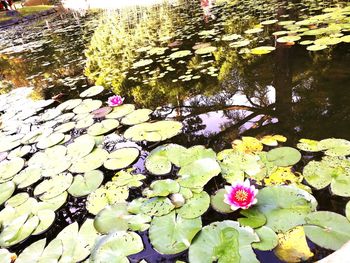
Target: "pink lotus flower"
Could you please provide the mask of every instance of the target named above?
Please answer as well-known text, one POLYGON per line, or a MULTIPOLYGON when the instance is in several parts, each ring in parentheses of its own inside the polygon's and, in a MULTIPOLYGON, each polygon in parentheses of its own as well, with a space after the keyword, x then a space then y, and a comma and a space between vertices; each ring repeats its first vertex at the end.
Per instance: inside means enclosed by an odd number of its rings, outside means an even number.
POLYGON ((244 209, 248 209, 251 205, 253 205, 257 203, 257 199, 255 198, 258 192, 254 185, 250 185, 250 183, 248 179, 247 179, 243 182, 236 182, 230 186, 225 186, 225 190, 227 191, 227 194, 223 195, 225 196, 224 202, 231 206, 231 209, 234 211, 240 208, 244 209))
POLYGON ((124 98, 118 95, 113 95, 115 96, 112 96, 108 98, 108 102, 107 102, 109 106, 114 107, 119 106, 123 104, 124 98))

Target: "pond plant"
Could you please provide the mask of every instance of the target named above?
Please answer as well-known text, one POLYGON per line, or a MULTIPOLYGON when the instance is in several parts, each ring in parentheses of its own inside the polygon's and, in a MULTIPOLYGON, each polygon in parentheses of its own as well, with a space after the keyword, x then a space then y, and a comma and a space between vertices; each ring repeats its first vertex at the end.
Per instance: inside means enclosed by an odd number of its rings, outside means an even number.
MULTIPOLYGON (((138 109, 132 104, 124 104, 107 110, 102 101, 95 99, 70 99, 58 105, 52 100, 33 100, 27 96, 33 91, 28 88, 19 88, 0 96, 1 124, 0 201, 1 205, 0 218, 0 248, 1 262, 129 262, 141 255, 147 241, 159 255, 182 255, 185 262, 259 262, 256 252, 272 250, 280 260, 288 262, 301 262, 313 257, 313 251, 306 241, 306 237, 319 247, 335 251, 350 240, 349 204, 344 205, 342 214, 331 211, 318 211, 318 202, 314 195, 319 189, 329 188, 333 195, 349 199, 350 173, 350 141, 333 138, 319 140, 301 139, 295 147, 284 146, 288 139, 281 135, 267 135, 260 137, 243 137, 232 142, 232 148, 216 152, 199 144, 188 148, 168 141, 182 132, 183 123, 172 120, 152 120, 153 111, 148 109, 138 109), (71 221, 63 226, 54 223, 71 200, 83 200, 87 215, 80 221, 71 221), (93 120, 84 127, 76 127, 80 120, 88 118, 93 120), (144 169, 137 170, 133 164, 142 162, 144 169), (211 218, 208 214, 216 214, 216 219, 211 218), (68 123, 69 129, 61 128, 68 123)), ((105 92, 100 87, 92 87, 80 94, 82 98, 93 97, 105 92)))

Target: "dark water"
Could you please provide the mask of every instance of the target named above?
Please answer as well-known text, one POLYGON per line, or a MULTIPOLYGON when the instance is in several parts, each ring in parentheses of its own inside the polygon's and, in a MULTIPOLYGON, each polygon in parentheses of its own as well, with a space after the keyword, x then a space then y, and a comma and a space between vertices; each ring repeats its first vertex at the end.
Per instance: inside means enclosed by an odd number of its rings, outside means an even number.
MULTIPOLYGON (((1 92, 6 93, 14 86, 35 86, 35 98, 55 98, 62 101, 77 97, 82 90, 96 82, 125 97, 127 102, 136 103, 139 107, 160 108, 155 117, 160 118, 170 117, 185 122, 184 134, 171 141, 187 146, 201 144, 218 151, 231 146, 230 142, 240 136, 258 136, 268 134, 284 134, 288 139, 287 144, 294 145, 299 138, 321 139, 331 137, 350 139, 350 43, 341 43, 317 52, 310 52, 303 46, 297 44, 292 46, 278 44, 272 33, 284 29, 278 25, 267 25, 262 33, 251 36, 249 48, 264 45, 276 46, 276 50, 267 55, 259 56, 245 53, 247 47, 231 48, 228 41, 222 41, 221 36, 232 34, 244 35, 244 31, 265 20, 277 18, 281 21, 298 20, 321 13, 323 8, 344 5, 346 1, 245 1, 241 4, 217 2, 209 13, 201 7, 199 1, 188 1, 175 6, 164 5, 149 9, 133 8, 126 11, 90 13, 83 15, 64 13, 25 25, 4 29, 0 36, 0 68, 1 92), (216 52, 203 57, 192 55, 172 60, 168 56, 174 52, 173 47, 194 52, 192 47, 202 41, 218 48, 216 52), (142 47, 162 47, 166 49, 158 54, 149 55, 135 50, 142 47), (143 67, 133 68, 132 64, 143 59, 152 59, 153 63, 143 67)), ((53 238, 63 226, 74 221, 82 222, 86 218, 85 199, 70 199, 67 206, 60 210, 56 227, 45 235, 53 238)), ((137 262, 143 258, 150 262, 173 262, 186 259, 186 253, 164 257, 155 252, 149 244, 147 234, 142 234, 146 249, 138 255, 130 257, 131 262, 137 262)), ((346 200, 330 196, 328 192, 321 191, 313 193, 319 202, 319 209, 335 211, 342 214, 346 200)), ((210 210, 202 217, 205 224, 229 218, 210 210)), ((257 252, 260 262, 279 262, 271 252, 257 252)), ((310 244, 316 256, 311 262, 330 253, 310 244)), ((221 182, 211 181, 207 187, 210 194, 221 182)), ((34 240, 30 240, 14 249, 19 251, 34 240)), ((140 171, 144 170, 142 161, 135 165, 140 171)))

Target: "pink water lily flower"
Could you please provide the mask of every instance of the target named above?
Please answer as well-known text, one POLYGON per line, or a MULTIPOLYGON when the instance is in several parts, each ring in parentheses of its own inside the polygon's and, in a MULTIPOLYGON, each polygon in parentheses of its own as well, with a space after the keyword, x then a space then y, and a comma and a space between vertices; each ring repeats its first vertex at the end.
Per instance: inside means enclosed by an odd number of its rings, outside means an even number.
POLYGON ((230 205, 231 209, 234 211, 240 208, 245 209, 247 209, 252 205, 256 204, 257 202, 256 196, 258 192, 254 185, 250 185, 250 183, 248 179, 247 179, 243 182, 239 181, 234 183, 230 186, 225 186, 225 189, 227 193, 223 196, 225 197, 224 202, 230 205))
POLYGON ((108 98, 108 102, 107 102, 109 106, 114 107, 119 106, 123 104, 124 98, 118 95, 113 95, 115 96, 112 96, 108 98))

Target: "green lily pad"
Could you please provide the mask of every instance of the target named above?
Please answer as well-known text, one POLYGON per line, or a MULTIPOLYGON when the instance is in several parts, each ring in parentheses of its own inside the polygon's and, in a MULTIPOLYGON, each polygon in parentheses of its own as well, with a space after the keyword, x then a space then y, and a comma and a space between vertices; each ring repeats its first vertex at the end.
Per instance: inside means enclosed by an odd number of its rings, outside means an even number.
POLYGON ((190 55, 193 53, 189 50, 179 50, 181 51, 177 51, 171 54, 170 54, 169 58, 171 59, 175 59, 185 57, 190 55))
POLYGON ((96 215, 97 214, 104 208, 108 205, 112 205, 118 203, 123 203, 128 198, 129 194, 128 187, 124 186, 118 186, 116 185, 112 182, 108 182, 106 185, 99 188, 90 194, 87 199, 86 207, 88 211, 92 214, 96 215))
POLYGON ((143 244, 141 237, 137 234, 133 232, 118 231, 102 237, 96 244, 91 253, 90 262, 97 263, 109 262, 112 263, 125 263, 129 262, 127 256, 141 252, 144 249, 143 244))
POLYGON ((39 219, 39 223, 32 235, 39 235, 45 232, 53 224, 56 217, 55 212, 51 210, 40 210, 37 212, 37 216, 39 219))
POLYGON ((84 98, 89 97, 93 97, 99 94, 104 91, 104 87, 102 86, 93 86, 89 88, 84 91, 80 94, 80 97, 84 98))
POLYGON ((185 219, 178 215, 174 211, 164 216, 153 218, 149 231, 149 235, 150 241, 153 246, 159 253, 164 254, 174 254, 179 253, 185 250, 190 246, 191 242, 195 235, 199 232, 202 227, 202 223, 200 217, 193 219, 185 219))
POLYGON ((306 181, 313 187, 317 189, 322 189, 326 187, 330 184, 332 192, 337 195, 346 197, 350 196, 350 192, 349 188, 350 184, 350 172, 348 168, 350 165, 350 161, 346 159, 339 157, 325 157, 320 161, 311 161, 305 166, 303 171, 303 175, 306 181))
POLYGON ((21 242, 30 236, 35 229, 38 225, 39 221, 38 217, 34 216, 35 217, 28 218, 28 214, 25 214, 13 220, 10 224, 5 226, 2 230, 0 234, 0 245, 5 248, 12 246, 21 242))
POLYGON ((56 107, 56 109, 63 112, 64 111, 68 111, 73 109, 82 103, 82 99, 71 99, 69 100, 68 100, 62 103, 56 107))
POLYGON ((326 49, 328 47, 325 45, 311 45, 307 47, 307 50, 312 51, 318 51, 326 49))
POLYGON ((146 122, 147 121, 150 119, 150 115, 153 111, 149 109, 139 109, 130 113, 124 117, 121 121, 122 124, 125 125, 134 125, 146 122))
POLYGON ((62 141, 63 141, 65 137, 63 133, 52 133, 51 135, 47 136, 41 136, 37 144, 37 148, 41 149, 45 149, 53 146, 58 144, 62 141))
POLYGON ((44 112, 41 116, 41 120, 44 121, 48 121, 52 120, 62 114, 63 113, 59 110, 54 108, 53 109, 49 109, 44 112))
POLYGON ((258 27, 256 28, 249 29, 243 32, 246 34, 254 34, 258 33, 263 32, 263 28, 258 27))
POLYGON ((259 242, 259 237, 250 227, 240 227, 238 223, 234 221, 215 222, 207 226, 203 227, 201 231, 189 248, 189 262, 194 263, 209 263, 217 261, 220 262, 232 262, 224 259, 235 259, 234 262, 247 263, 256 263, 260 262, 256 258, 255 254, 250 245, 254 242, 259 242), (235 229, 238 233, 238 242, 235 242, 234 237, 235 229), (231 243, 236 244, 236 246, 232 246, 231 243), (227 243, 228 239, 232 242, 227 243))
POLYGON ((308 214, 305 219, 307 224, 308 225, 304 225, 305 234, 311 241, 320 246, 327 249, 336 250, 340 249, 342 246, 350 240, 350 224, 346 217, 340 215, 333 212, 325 211, 318 211, 308 214))
POLYGON ((309 152, 318 152, 322 150, 322 149, 319 144, 319 141, 306 139, 300 139, 298 145, 297 143, 297 148, 304 151, 309 152))
POLYGON ((44 250, 46 242, 46 239, 42 239, 40 240, 35 242, 29 246, 25 248, 21 254, 20 254, 16 260, 17 263, 25 263, 38 262, 44 250))
POLYGON ((62 241, 58 239, 53 239, 44 250, 40 258, 40 261, 37 263, 54 262, 58 262, 58 261, 61 256, 63 252, 63 248, 62 241))
POLYGON ((177 135, 181 132, 183 126, 180 122, 174 121, 158 121, 153 123, 143 123, 133 126, 129 128, 125 131, 124 136, 126 139, 130 139, 134 141, 143 141, 143 140, 152 142, 161 141, 171 138, 177 135))
POLYGON ((237 221, 243 226, 248 226, 254 228, 258 228, 266 224, 267 219, 266 218, 264 215, 265 214, 260 213, 258 209, 256 207, 252 207, 246 210, 242 210, 241 209, 240 214, 246 217, 237 218, 239 219, 237 221))
POLYGON ((289 147, 281 147, 270 150, 267 154, 267 160, 274 163, 277 166, 291 166, 299 162, 301 158, 301 155, 299 151, 293 148, 289 147))
POLYGON ((87 131, 88 134, 94 136, 102 135, 107 133, 115 129, 119 126, 119 121, 117 120, 112 119, 108 119, 106 120, 101 121, 103 122, 96 123, 89 127, 87 131))
POLYGON ((106 116, 107 119, 116 119, 121 118, 131 113, 135 110, 135 105, 131 104, 124 104, 113 108, 112 112, 107 115, 106 116))
POLYGON ((209 47, 204 47, 200 48, 195 51, 195 54, 200 55, 212 53, 216 51, 217 49, 218 48, 211 46, 207 46, 209 47))
POLYGON ((102 101, 99 100, 85 99, 78 106, 73 109, 73 111, 75 114, 79 114, 88 113, 93 111, 101 107, 102 105, 102 101))
POLYGON ((78 160, 84 157, 90 153, 92 153, 91 152, 95 146, 95 138, 89 135, 82 135, 74 140, 74 142, 68 145, 67 148, 67 155, 71 157, 70 158, 74 160, 78 160))
POLYGON ((23 204, 24 203, 29 199, 29 194, 25 192, 21 193, 19 193, 15 195, 9 199, 7 201, 5 205, 6 206, 10 206, 15 208, 16 207, 23 204))
POLYGON ((153 63, 153 60, 151 59, 142 59, 136 62, 131 66, 134 68, 138 68, 143 67, 149 65, 153 63))
POLYGON ((293 36, 287 36, 281 37, 277 39, 277 42, 282 43, 295 42, 301 39, 301 37, 297 35, 293 36))
POLYGON ((167 155, 168 146, 158 146, 158 147, 151 151, 149 155, 147 157, 145 164, 146 169, 153 174, 158 175, 164 175, 170 173, 172 166, 172 165, 167 155))
POLYGON ((13 150, 8 154, 7 158, 9 159, 18 158, 16 157, 20 158, 28 154, 31 150, 31 146, 27 145, 23 145, 25 146, 19 147, 13 150))
POLYGON ((104 176, 102 172, 98 170, 93 170, 88 172, 87 172, 82 175, 76 175, 73 180, 73 182, 69 188, 68 193, 75 197, 80 197, 85 196, 96 190, 101 184, 103 182, 104 176))
POLYGON ((61 194, 69 188, 72 183, 73 179, 72 175, 68 173, 64 174, 61 174, 45 180, 35 187, 34 191, 34 195, 39 197, 41 200, 45 200, 53 198, 61 194))
POLYGON ((125 168, 132 164, 138 157, 140 153, 140 152, 137 148, 131 147, 128 147, 124 148, 118 149, 109 154, 108 158, 104 163, 104 167, 107 169, 112 170, 116 170, 125 168))
POLYGON ((78 120, 75 126, 76 129, 82 129, 87 128, 94 124, 94 120, 92 116, 89 115, 84 118, 79 120, 78 120))
POLYGON ((265 226, 263 226, 255 230, 255 232, 258 234, 260 241, 256 243, 252 243, 252 247, 255 249, 256 249, 264 251, 272 250, 274 248, 278 245, 278 237, 276 233, 270 228, 265 226))
POLYGON ((227 149, 218 153, 217 158, 219 162, 222 172, 223 177, 228 183, 232 183, 236 181, 243 181, 245 174, 250 175, 248 176, 253 176, 257 174, 261 171, 261 165, 257 156, 240 152, 235 151, 232 149, 227 149))
POLYGON ((76 125, 76 123, 74 122, 68 122, 63 124, 62 124, 58 126, 54 129, 54 132, 61 133, 65 133, 74 129, 76 125))
POLYGON ((0 184, 0 205, 1 205, 5 202, 11 197, 15 190, 15 184, 11 181, 10 181, 0 184))
POLYGON ((152 216, 162 216, 170 213, 175 207, 169 199, 170 198, 164 197, 155 197, 143 202, 143 203, 141 207, 141 212, 147 215, 152 216))
POLYGON ((316 211, 317 202, 314 197, 305 191, 292 186, 274 186, 270 187, 266 187, 260 190, 257 195, 258 202, 255 206, 256 209, 265 216, 267 220, 265 226, 269 227, 276 232, 285 232, 296 226, 305 224, 305 217, 311 212, 316 211))
POLYGON ((122 170, 115 174, 112 179, 114 185, 119 186, 126 186, 130 188, 135 187, 139 187, 144 183, 140 182, 146 178, 147 177, 141 174, 133 174, 131 173, 132 169, 127 169, 129 170, 122 170))
POLYGON ((350 201, 348 201, 345 208, 345 214, 348 220, 350 221, 350 201))
POLYGON ((14 140, 14 141, 10 139, 10 136, 7 136, 0 140, 0 152, 5 152, 13 149, 17 147, 21 144, 21 140, 14 140))
POLYGON ((203 188, 212 178, 218 175, 221 171, 219 164, 214 159, 210 158, 204 158, 195 161, 189 164, 182 167, 181 168, 178 173, 179 177, 178 182, 180 186, 199 190, 203 188))
POLYGON ((166 179, 164 180, 157 180, 152 182, 150 186, 150 189, 144 189, 146 190, 142 193, 145 195, 149 198, 159 196, 167 196, 173 193, 178 193, 180 189, 180 188, 179 184, 175 181, 170 179, 166 179))
POLYGON ((202 193, 194 193, 192 198, 186 200, 185 204, 180 208, 176 212, 183 218, 187 219, 191 219, 199 217, 206 212, 210 205, 210 198, 208 194, 204 191, 200 192, 202 193))
POLYGON ((23 168, 25 160, 21 158, 14 158, 10 160, 9 161, 5 160, 0 163, 0 182, 5 182, 10 180, 23 168))
POLYGON ((345 156, 350 155, 350 141, 342 139, 330 138, 329 139, 325 139, 320 141, 319 143, 319 147, 324 150, 325 150, 325 154, 331 156, 345 156))
POLYGON ((12 180, 17 186, 18 189, 22 189, 34 184, 41 179, 42 173, 42 169, 39 167, 34 166, 30 166, 26 168, 19 173, 15 175, 15 176, 12 180))
POLYGON ((211 196, 211 201, 210 199, 211 205, 215 211, 222 213, 229 213, 233 212, 233 211, 230 206, 224 202, 224 195, 227 193, 225 189, 219 189, 215 194, 211 196))
POLYGON ((125 203, 118 203, 120 204, 115 204, 111 206, 108 206, 99 212, 96 216, 94 220, 94 226, 97 231, 102 234, 106 234, 111 233, 117 231, 124 231, 128 230, 128 220, 130 217, 130 215, 127 210, 127 204, 125 203))
POLYGON ((269 46, 262 46, 258 47, 251 49, 251 53, 257 55, 261 55, 270 53, 275 50, 275 47, 269 46))
POLYGON ((49 210, 56 211, 63 206, 66 202, 68 195, 68 194, 65 190, 63 193, 53 198, 49 199, 43 201, 38 203, 36 208, 38 209, 36 210, 49 210))
POLYGON ((108 157, 108 152, 105 150, 98 148, 96 148, 89 154, 76 161, 68 170, 74 173, 84 173, 97 169, 101 166, 102 166, 105 161, 108 157))

